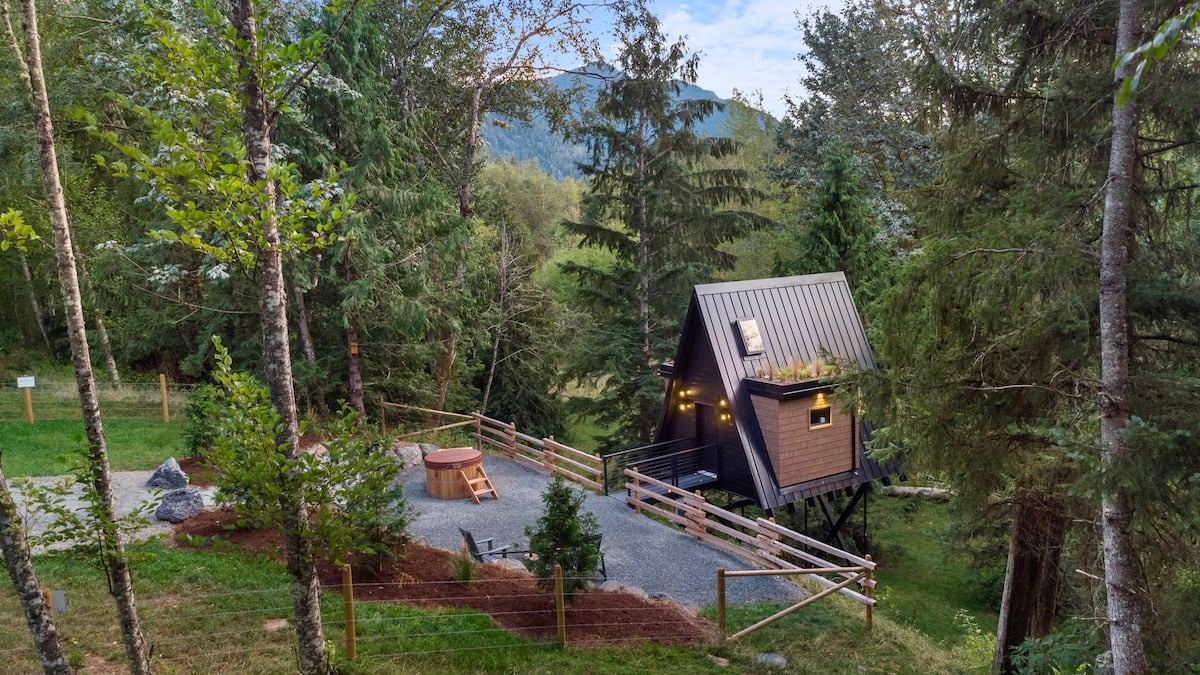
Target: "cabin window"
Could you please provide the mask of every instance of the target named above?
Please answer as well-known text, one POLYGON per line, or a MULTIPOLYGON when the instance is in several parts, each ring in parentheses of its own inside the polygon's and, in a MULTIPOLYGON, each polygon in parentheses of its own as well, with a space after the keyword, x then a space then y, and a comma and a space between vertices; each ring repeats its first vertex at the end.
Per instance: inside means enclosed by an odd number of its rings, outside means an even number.
POLYGON ((810 430, 827 427, 832 424, 831 413, 831 406, 813 407, 809 409, 810 425, 810 430))
POLYGON ((764 344, 758 324, 757 319, 751 318, 746 319, 737 319, 736 324, 740 338, 743 351, 745 356, 752 356, 764 353, 764 344))

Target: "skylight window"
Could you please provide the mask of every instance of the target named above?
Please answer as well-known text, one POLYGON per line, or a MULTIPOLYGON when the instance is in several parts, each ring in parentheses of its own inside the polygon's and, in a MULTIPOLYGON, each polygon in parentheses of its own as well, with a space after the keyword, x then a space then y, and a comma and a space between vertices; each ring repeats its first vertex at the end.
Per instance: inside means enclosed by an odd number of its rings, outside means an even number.
POLYGON ((752 356, 764 353, 764 344, 757 320, 753 318, 736 320, 736 324, 741 341, 741 345, 745 356, 752 356))

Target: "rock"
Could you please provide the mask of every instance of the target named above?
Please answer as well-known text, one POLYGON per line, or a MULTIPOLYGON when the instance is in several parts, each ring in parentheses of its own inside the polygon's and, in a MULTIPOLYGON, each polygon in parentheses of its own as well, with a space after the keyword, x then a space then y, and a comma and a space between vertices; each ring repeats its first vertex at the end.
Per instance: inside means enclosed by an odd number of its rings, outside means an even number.
POLYGON ((420 450, 422 458, 432 453, 436 452, 441 449, 439 447, 433 444, 425 443, 419 443, 418 446, 420 450))
POLYGON ((148 487, 157 487, 172 490, 186 488, 189 483, 189 479, 187 475, 181 468, 175 458, 171 457, 157 468, 147 483, 148 487))
POLYGON ((204 503, 201 488, 183 488, 170 491, 164 494, 162 502, 154 512, 157 519, 174 523, 178 523, 198 514, 204 510, 204 503))
POLYGON ((407 444, 405 445, 398 445, 391 448, 391 453, 402 469, 420 465, 423 455, 418 445, 407 444))
POLYGON ((785 669, 789 666, 787 659, 781 655, 774 653, 760 653, 755 656, 755 661, 759 664, 771 668, 785 669))

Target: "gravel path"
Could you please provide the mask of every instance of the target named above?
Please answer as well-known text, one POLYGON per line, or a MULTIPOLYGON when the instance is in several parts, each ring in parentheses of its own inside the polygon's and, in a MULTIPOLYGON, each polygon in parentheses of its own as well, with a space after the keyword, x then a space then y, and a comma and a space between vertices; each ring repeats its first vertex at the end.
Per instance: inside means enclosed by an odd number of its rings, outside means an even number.
MULTIPOLYGON (((637 514, 624 503, 624 493, 609 496, 587 495, 584 508, 599 517, 608 578, 604 588, 626 588, 656 596, 664 595, 681 604, 696 607, 716 604, 716 568, 747 569, 749 564, 691 538, 675 528, 637 514)), ((425 491, 424 467, 418 461, 401 475, 408 501, 418 514, 410 528, 414 535, 432 546, 458 551, 463 544, 458 528, 468 529, 478 538, 494 537, 498 544, 514 543, 519 550, 525 548, 524 527, 532 525, 542 512, 541 496, 550 479, 545 474, 523 464, 500 456, 486 455, 485 467, 502 497, 498 500, 485 499, 478 506, 468 499, 455 501, 431 499, 425 491)), ((782 578, 757 577, 729 580, 726 597, 730 604, 795 600, 805 596, 802 588, 782 578)), ((111 474, 118 515, 125 515, 155 496, 155 491, 144 487, 152 471, 125 471, 111 474)), ((150 524, 136 535, 140 539, 172 533, 172 525, 150 516, 150 524)), ((23 494, 14 486, 14 498, 32 528, 44 526, 44 517, 27 514, 23 494)), ((203 489, 206 508, 214 507, 213 488, 203 489)), ((63 477, 42 477, 30 479, 40 485, 61 481, 63 477)), ((67 506, 81 508, 78 486, 67 506)))
MULTIPOLYGON (((132 512, 145 502, 151 500, 156 508, 161 498, 161 490, 147 488, 146 484, 154 471, 118 471, 111 474, 116 511, 119 517, 132 512)), ((15 503, 32 530, 36 531, 48 522, 48 518, 41 514, 30 514, 27 509, 25 496, 15 483, 12 488, 15 503)), ((155 536, 168 535, 173 532, 173 524, 156 519, 151 511, 149 525, 141 530, 135 535, 137 539, 148 539, 155 536)), ((66 507, 78 510, 83 508, 80 486, 75 485, 66 503, 66 507)), ((66 477, 34 477, 29 480, 36 485, 48 485, 63 481, 66 477)), ((215 505, 213 488, 202 488, 202 494, 206 508, 211 508, 215 505)))
MULTIPOLYGON (((695 607, 716 604, 716 568, 747 569, 750 565, 687 536, 679 530, 637 514, 624 503, 624 492, 609 496, 587 495, 584 508, 596 514, 601 526, 608 578, 605 588, 627 587, 649 594, 664 594, 678 603, 695 607)), ((405 470, 402 476, 407 501, 419 512, 410 531, 430 545, 458 551, 463 543, 458 527, 471 531, 476 538, 495 537, 497 544, 517 543, 516 549, 525 549, 524 527, 533 524, 542 512, 541 495, 549 481, 546 475, 515 461, 495 455, 484 455, 485 468, 501 496, 499 500, 483 499, 478 506, 468 499, 454 501, 431 499, 425 491, 424 467, 419 463, 405 470)), ((782 578, 754 577, 728 580, 726 601, 731 604, 802 599, 805 595, 800 587, 782 578)))

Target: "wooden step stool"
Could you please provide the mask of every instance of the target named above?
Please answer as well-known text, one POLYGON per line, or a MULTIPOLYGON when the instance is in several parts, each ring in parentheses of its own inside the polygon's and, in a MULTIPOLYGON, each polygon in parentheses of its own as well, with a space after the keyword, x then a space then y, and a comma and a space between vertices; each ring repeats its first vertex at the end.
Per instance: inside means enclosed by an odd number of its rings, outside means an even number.
POLYGON ((462 480, 466 485, 475 504, 479 504, 481 495, 489 495, 498 500, 499 496, 497 491, 487 475, 481 463, 475 469, 477 476, 473 478, 468 477, 466 471, 460 469, 459 474, 462 480))

